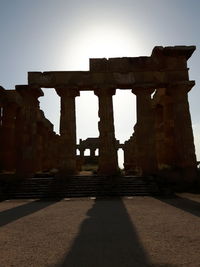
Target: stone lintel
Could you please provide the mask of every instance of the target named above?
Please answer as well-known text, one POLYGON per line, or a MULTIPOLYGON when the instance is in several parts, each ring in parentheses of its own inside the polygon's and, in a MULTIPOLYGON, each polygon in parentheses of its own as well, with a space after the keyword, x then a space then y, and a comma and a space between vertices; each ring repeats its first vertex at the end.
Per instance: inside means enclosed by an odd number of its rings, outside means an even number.
POLYGON ((89 62, 90 66, 90 71, 93 72, 123 72, 121 73, 136 71, 145 71, 152 69, 156 69, 157 65, 152 60, 150 57, 146 57, 142 56, 140 57, 131 57, 111 58, 107 58, 109 59, 103 58, 91 58, 89 62))
POLYGON ((184 61, 179 58, 183 57, 187 60, 189 59, 196 48, 195 46, 178 46, 168 47, 156 46, 153 50, 151 56, 131 57, 111 58, 105 59, 107 58, 90 58, 90 72, 122 72, 145 71, 154 70, 156 71, 165 69, 166 70, 170 69, 177 70, 181 70, 186 68, 186 65, 184 61), (174 58, 172 62, 168 62, 172 56, 174 58))
POLYGON ((108 73, 104 72, 75 72, 43 72, 29 72, 28 77, 28 81, 30 85, 47 88, 59 88, 63 87, 68 88, 75 88, 81 90, 91 90, 100 89, 105 86, 105 83, 108 87, 112 87, 122 89, 128 89, 132 88, 136 85, 145 84, 160 84, 172 82, 184 81, 188 81, 188 70, 186 69, 181 71, 149 71, 129 72, 125 73, 119 72, 108 73))
POLYGON ((188 60, 191 56, 195 50, 196 48, 196 46, 171 46, 167 47, 157 46, 153 49, 151 57, 152 55, 152 57, 161 55, 173 57, 180 57, 180 56, 184 57, 188 60))

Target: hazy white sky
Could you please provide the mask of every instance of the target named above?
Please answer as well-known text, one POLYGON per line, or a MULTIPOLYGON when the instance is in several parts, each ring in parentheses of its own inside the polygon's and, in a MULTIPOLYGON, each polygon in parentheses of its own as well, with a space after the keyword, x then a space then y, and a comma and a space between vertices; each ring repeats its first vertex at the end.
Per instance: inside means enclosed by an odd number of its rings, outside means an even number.
MULTIPOLYGON (((27 71, 89 70, 89 57, 119 57, 150 56, 153 47, 157 45, 165 46, 184 45, 196 45, 197 49, 188 63, 190 76, 190 80, 196 80, 196 85, 189 94, 189 99, 195 139, 196 152, 200 159, 200 79, 199 75, 200 57, 200 37, 199 33, 200 23, 200 0, 195 0, 74 0, 0 0, 0 34, 1 38, 0 45, 0 85, 7 89, 13 89, 16 84, 27 84, 27 71)), ((132 133, 136 115, 135 97, 128 91, 118 91, 114 98, 114 108, 116 137, 122 141, 127 140, 132 133)), ((97 110, 98 106, 97 97, 91 92, 82 92, 80 97, 76 99, 77 109, 77 138, 83 138, 98 136, 98 130, 97 126, 98 118, 97 110)), ((41 107, 45 112, 46 116, 54 123, 56 132, 59 127, 59 99, 52 89, 45 89, 45 97, 41 98, 41 107)))

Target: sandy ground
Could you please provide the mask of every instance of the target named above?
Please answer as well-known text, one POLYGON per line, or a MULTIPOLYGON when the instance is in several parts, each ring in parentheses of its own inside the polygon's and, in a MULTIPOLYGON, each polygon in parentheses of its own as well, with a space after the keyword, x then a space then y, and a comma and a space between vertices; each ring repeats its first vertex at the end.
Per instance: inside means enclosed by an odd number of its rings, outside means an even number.
POLYGON ((13 266, 25 267, 32 266, 46 266, 50 267, 57 266, 82 267, 104 267, 163 266, 200 266, 200 195, 182 194, 176 198, 166 199, 158 199, 151 197, 132 197, 120 199, 67 199, 55 201, 21 200, 13 200, 0 202, 0 267, 13 266))

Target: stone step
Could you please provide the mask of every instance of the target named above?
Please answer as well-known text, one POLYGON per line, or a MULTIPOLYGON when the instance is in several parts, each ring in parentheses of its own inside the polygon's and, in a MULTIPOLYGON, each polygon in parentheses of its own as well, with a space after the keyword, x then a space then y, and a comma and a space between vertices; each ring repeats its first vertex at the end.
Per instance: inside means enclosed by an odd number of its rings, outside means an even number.
POLYGON ((111 196, 144 196, 155 195, 155 193, 146 192, 146 191, 144 192, 133 192, 119 193, 111 192, 108 194, 107 192, 97 193, 96 192, 76 193, 71 194, 69 193, 64 194, 59 192, 56 194, 17 194, 16 194, 10 197, 14 198, 19 198, 17 199, 26 198, 61 198, 66 198, 71 197, 69 198, 82 197, 88 197, 111 196))
POLYGON ((65 182, 58 181, 52 177, 38 177, 25 180, 19 187, 9 192, 8 197, 11 198, 30 198, 67 197, 81 197, 110 196, 123 196, 140 195, 144 195, 159 194, 159 190, 156 184, 153 180, 148 177, 136 177, 132 176, 126 177, 117 177, 115 182, 113 185, 114 178, 110 179, 109 177, 102 176, 85 176, 74 176, 69 179, 65 182))

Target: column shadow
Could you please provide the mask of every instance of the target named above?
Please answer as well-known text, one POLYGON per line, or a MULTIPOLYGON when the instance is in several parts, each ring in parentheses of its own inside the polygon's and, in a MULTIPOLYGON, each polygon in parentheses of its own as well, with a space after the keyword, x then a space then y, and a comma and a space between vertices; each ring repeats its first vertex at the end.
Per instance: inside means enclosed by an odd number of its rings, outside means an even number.
POLYGON ((72 246, 68 254, 62 263, 56 266, 81 267, 117 267, 150 266, 148 257, 140 241, 136 230, 129 216, 121 199, 109 200, 99 200, 97 199, 92 207, 87 214, 88 218, 81 225, 79 233, 72 246))
POLYGON ((192 215, 200 217, 200 203, 190 199, 181 197, 180 196, 176 196, 172 198, 167 198, 154 197, 157 199, 172 206, 187 212, 192 214, 192 215))
POLYGON ((0 226, 3 226, 21 218, 31 214, 47 207, 54 204, 60 200, 53 201, 35 200, 37 201, 30 202, 23 205, 12 208, 4 211, 0 212, 0 226))

